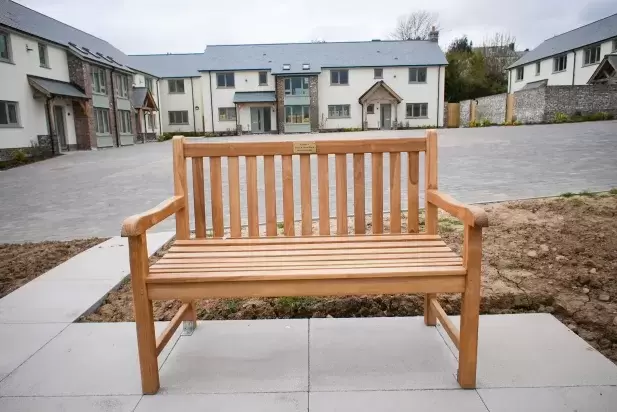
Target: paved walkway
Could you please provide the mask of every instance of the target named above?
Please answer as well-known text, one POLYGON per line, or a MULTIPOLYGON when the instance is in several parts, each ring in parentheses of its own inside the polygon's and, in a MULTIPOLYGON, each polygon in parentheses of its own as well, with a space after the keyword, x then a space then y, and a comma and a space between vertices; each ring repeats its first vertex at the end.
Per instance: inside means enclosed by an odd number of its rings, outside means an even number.
MULTIPOLYGON (((1 212, 0 219, 0 242, 16 242, 118 235, 123 218, 157 204, 172 195, 171 144, 167 142, 116 149, 76 153, 0 173, 1 212)), ((617 121, 572 124, 439 130, 440 187, 465 202, 491 201, 553 195, 568 191, 605 190, 617 185, 617 121)), ((343 139, 424 135, 422 130, 408 131, 369 132, 287 136, 263 136, 258 139, 343 139)), ((156 230, 173 230, 173 218, 157 226, 156 230)), ((214 140, 255 140, 255 135, 214 140)), ((296 212, 299 219, 299 195, 296 195, 296 212)), ((331 185, 334 185, 334 173, 330 173, 331 185)), ((262 175, 260 171, 260 186, 263 190, 262 175)), ((263 216, 264 204, 259 206, 263 216)), ((350 192, 354 185, 348 185, 350 192)))

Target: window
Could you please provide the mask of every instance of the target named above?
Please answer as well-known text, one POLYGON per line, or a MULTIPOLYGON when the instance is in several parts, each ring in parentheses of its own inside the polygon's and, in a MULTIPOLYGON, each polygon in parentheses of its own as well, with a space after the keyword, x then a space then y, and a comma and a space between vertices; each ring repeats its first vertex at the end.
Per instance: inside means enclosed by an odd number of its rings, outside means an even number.
POLYGON ((0 61, 11 62, 12 60, 11 50, 10 43, 10 37, 8 33, 0 31, 0 61))
POLYGON ((374 104, 370 104, 368 105, 367 106, 367 114, 374 114, 374 104))
POLYGON ((94 93, 103 94, 107 94, 106 83, 106 74, 104 69, 97 67, 93 66, 91 69, 92 85, 92 89, 94 93))
POLYGON ((299 124, 308 123, 310 122, 309 110, 309 106, 305 105, 296 105, 292 106, 285 106, 285 123, 299 124))
POLYGON ((119 112, 119 119, 120 133, 125 134, 132 134, 131 115, 131 111, 121 110, 119 112))
POLYGON ((516 81, 522 81, 524 77, 524 67, 518 67, 516 70, 516 81))
POLYGON ((374 78, 377 79, 383 79, 383 68, 375 68, 374 71, 374 78))
POLYGON ((540 75, 541 67, 541 62, 536 62, 535 68, 536 70, 536 76, 540 75))
POLYGON ((128 76, 123 75, 119 74, 115 74, 115 92, 117 97, 126 98, 128 98, 129 88, 129 81, 128 76))
POLYGON ((228 73, 217 73, 217 87, 222 88, 234 88, 235 86, 235 81, 234 74, 235 73, 232 72, 228 73))
POLYGON ((584 65, 594 64, 599 62, 601 59, 600 55, 601 55, 600 45, 598 45, 585 49, 584 52, 584 65))
POLYGON ((38 45, 39 59, 41 68, 42 67, 49 68, 48 55, 48 50, 47 45, 39 43, 38 45))
POLYGON ((308 63, 303 63, 302 66, 302 70, 310 70, 310 64, 308 63))
POLYGON ((617 52, 617 39, 614 39, 612 42, 612 52, 617 52))
POLYGON ((426 66, 422 68, 410 68, 409 71, 409 83, 426 83, 427 70, 426 66))
POLYGON ((308 77, 292 77, 288 78, 285 78, 284 82, 285 86, 285 95, 291 95, 300 96, 309 95, 309 81, 308 77))
POLYGON ((291 65, 289 64, 283 64, 282 68, 287 71, 291 69, 291 65))
POLYGON ((0 101, 0 127, 19 127, 18 104, 17 102, 5 101, 0 101))
POLYGON ((328 118, 349 118, 350 116, 350 105, 328 105, 328 118))
POLYGON ((153 91, 153 79, 151 78, 145 78, 145 85, 148 90, 152 93, 153 91))
POLYGON ((561 56, 555 57, 553 61, 554 63, 553 72, 558 72, 565 71, 567 67, 567 55, 563 55, 561 56))
POLYGON ((171 125, 175 125, 188 124, 188 111, 169 111, 169 124, 171 125))
POLYGON ((97 134, 110 134, 109 121, 109 111, 110 110, 106 109, 94 108, 95 120, 95 130, 97 134))
POLYGON ((261 71, 258 73, 259 81, 259 85, 267 85, 268 81, 267 80, 267 74, 269 74, 265 71, 261 71))
POLYGON ((408 103, 406 106, 406 117, 411 118, 424 118, 428 116, 427 112, 428 112, 428 103, 408 103))
POLYGON ((220 108, 218 109, 219 117, 219 121, 236 121, 236 111, 235 107, 228 107, 224 108, 220 108))
POLYGON ((169 80, 168 81, 168 87, 169 93, 176 93, 181 94, 185 93, 184 83, 184 79, 171 79, 169 80))
POLYGON ((331 70, 331 84, 334 85, 348 85, 348 70, 331 70))

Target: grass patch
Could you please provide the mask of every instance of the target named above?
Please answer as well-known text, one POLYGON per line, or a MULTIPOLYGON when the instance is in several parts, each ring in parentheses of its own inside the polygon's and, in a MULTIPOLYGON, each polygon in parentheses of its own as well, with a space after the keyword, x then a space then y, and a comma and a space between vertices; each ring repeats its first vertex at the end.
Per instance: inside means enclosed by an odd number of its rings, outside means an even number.
POLYGON ((560 197, 569 198, 575 196, 575 194, 571 192, 565 192, 560 195, 560 197))
POLYGON ((580 196, 591 197, 595 197, 596 195, 596 193, 591 192, 587 190, 585 190, 579 193, 580 196))
POLYGON ((613 195, 617 195, 617 188, 613 188, 609 190, 609 194, 613 195))

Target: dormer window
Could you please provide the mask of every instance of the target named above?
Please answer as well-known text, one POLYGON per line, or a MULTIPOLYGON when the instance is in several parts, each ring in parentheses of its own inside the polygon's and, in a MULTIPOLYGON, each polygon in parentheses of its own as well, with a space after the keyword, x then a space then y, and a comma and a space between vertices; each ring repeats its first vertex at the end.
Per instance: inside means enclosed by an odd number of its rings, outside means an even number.
POLYGON ((308 70, 310 69, 310 65, 309 63, 305 63, 302 65, 302 69, 304 70, 308 70))
POLYGON ((283 65, 282 69, 287 71, 291 69, 291 65, 289 64, 283 64, 283 65))

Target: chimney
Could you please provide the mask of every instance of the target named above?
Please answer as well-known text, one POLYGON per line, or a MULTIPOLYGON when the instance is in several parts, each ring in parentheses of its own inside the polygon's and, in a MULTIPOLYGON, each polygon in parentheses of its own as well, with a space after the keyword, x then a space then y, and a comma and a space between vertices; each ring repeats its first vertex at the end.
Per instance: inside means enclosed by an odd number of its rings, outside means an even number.
POLYGON ((432 42, 438 42, 439 38, 439 32, 434 25, 432 28, 428 35, 428 40, 432 42))

